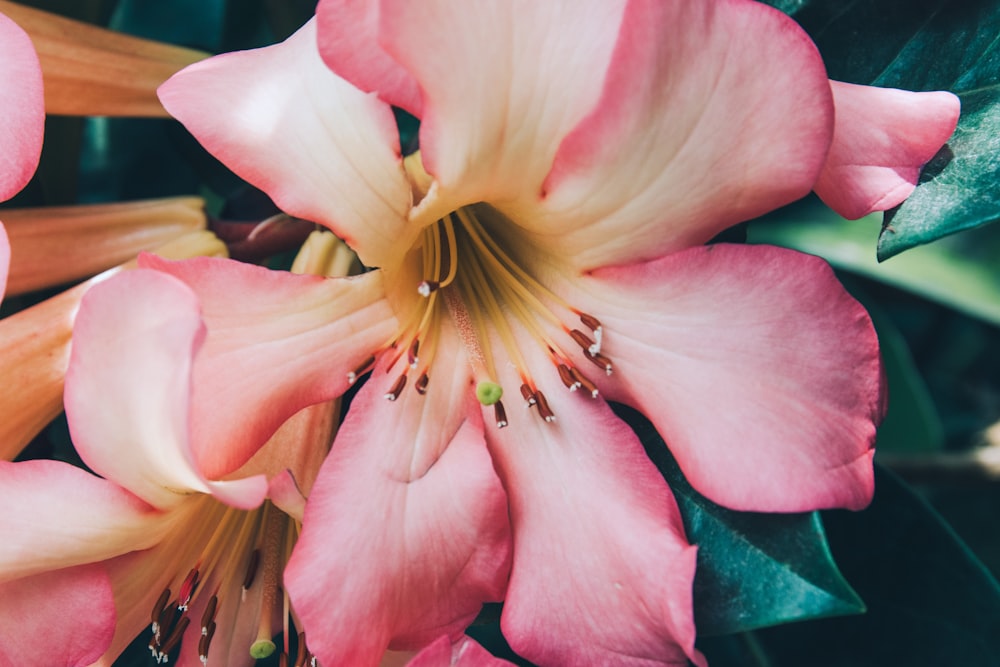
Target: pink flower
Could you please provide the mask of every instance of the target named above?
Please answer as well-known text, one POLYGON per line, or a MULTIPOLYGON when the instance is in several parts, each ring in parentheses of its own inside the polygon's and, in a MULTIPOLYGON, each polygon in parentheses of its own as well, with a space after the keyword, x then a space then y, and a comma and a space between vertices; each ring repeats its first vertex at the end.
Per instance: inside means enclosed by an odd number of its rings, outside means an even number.
MULTIPOLYGON (((325 224, 346 240, 373 271, 350 280, 312 281, 212 258, 173 263, 147 257, 143 269, 112 279, 121 298, 106 301, 102 321, 128 330, 152 315, 148 306, 183 299, 188 314, 200 304, 207 338, 191 365, 190 384, 171 384, 175 402, 189 408, 190 466, 205 479, 229 479, 292 413, 338 395, 371 367, 310 493, 302 533, 285 574, 285 585, 313 652, 323 664, 375 664, 386 649, 439 648, 442 634, 456 643, 484 601, 505 600, 501 626, 516 651, 539 664, 700 664, 690 602, 696 550, 687 543, 675 501, 630 428, 613 415, 603 398, 632 404, 651 418, 696 489, 736 510, 782 511, 865 506, 872 494, 871 448, 883 401, 878 345, 868 317, 820 260, 777 248, 703 244, 725 228, 804 196, 824 176, 836 185, 842 164, 886 164, 891 142, 852 141, 857 114, 849 110, 834 123, 834 95, 814 46, 786 16, 753 1, 468 3, 449 1, 324 2, 316 22, 274 47, 220 56, 187 68, 161 88, 161 101, 218 157, 294 215, 325 224), (419 116, 421 152, 402 160, 390 102, 419 116)), ((158 380, 137 357, 108 350, 70 377, 74 434, 89 420, 146 420, 161 388, 122 410, 71 386, 108 373, 130 378, 137 394, 158 380)), ((859 183, 850 200, 872 196, 865 172, 846 171, 859 183)), ((77 332, 80 347, 105 334, 97 326, 77 332)), ((937 150, 943 130, 929 134, 921 154, 937 150)))

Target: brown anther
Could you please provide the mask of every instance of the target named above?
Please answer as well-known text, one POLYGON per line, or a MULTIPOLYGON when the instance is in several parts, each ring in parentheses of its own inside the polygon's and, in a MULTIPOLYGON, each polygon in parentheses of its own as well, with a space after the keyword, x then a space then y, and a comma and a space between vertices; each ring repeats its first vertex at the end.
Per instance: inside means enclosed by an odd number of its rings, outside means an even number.
POLYGON ((508 422, 506 412, 502 402, 498 400, 494 405, 495 420, 498 428, 503 428, 507 426, 508 422))
POLYGON ((154 636, 158 643, 160 642, 164 633, 169 631, 176 618, 178 610, 178 605, 170 604, 165 607, 156 623, 157 628, 154 632, 154 636))
POLYGON ((289 667, 288 659, 288 653, 282 652, 279 657, 279 667, 289 667))
POLYGON ((585 391, 590 392, 592 398, 597 398, 599 394, 598 387, 581 372, 577 368, 573 367, 570 371, 574 378, 585 391))
POLYGON ((577 329, 573 329, 568 333, 578 345, 586 352, 595 343, 591 338, 581 331, 577 329))
POLYGON ((178 610, 182 611, 186 611, 195 592, 200 582, 200 574, 197 568, 192 568, 187 575, 181 585, 178 598, 178 610))
POLYGON ((534 390, 527 383, 523 383, 520 388, 520 391, 529 408, 537 403, 534 390))
POLYGON ((249 589, 253 584, 258 567, 260 558, 260 552, 258 549, 254 549, 251 553, 242 585, 242 590, 245 591, 249 589))
POLYGON ((580 321, 592 331, 602 328, 601 322, 594 317, 586 313, 580 313, 580 321))
POLYGON ((611 360, 607 357, 600 353, 593 354, 585 350, 584 355, 585 357, 597 366, 605 371, 608 376, 612 375, 613 369, 611 360))
POLYGON ((198 653, 203 663, 206 662, 212 639, 213 639, 216 628, 216 624, 213 620, 207 627, 203 627, 202 631, 202 635, 199 640, 198 653))
POLYGON ((564 364, 560 363, 557 368, 560 378, 565 386, 571 391, 576 391, 581 385, 572 374, 571 369, 564 364))
POLYGON ((405 372, 399 376, 390 389, 384 396, 388 401, 396 401, 406 385, 407 377, 405 372))
POLYGON ((415 383, 414 388, 418 394, 425 395, 427 391, 427 387, 429 383, 429 378, 425 371, 425 373, 422 373, 415 383))
POLYGON ((153 625, 153 633, 157 631, 157 625, 170 597, 171 592, 169 588, 165 588, 155 603, 151 613, 151 621, 153 625))
POLYGON ((297 656, 293 667, 303 667, 308 656, 308 651, 305 644, 305 633, 300 633, 298 637, 297 656))
POLYGON ((364 362, 347 374, 347 378, 350 385, 353 385, 361 375, 371 369, 375 362, 375 356, 369 356, 364 362))
POLYGON ((215 619, 215 614, 217 609, 218 599, 216 595, 213 595, 209 600, 203 613, 201 620, 202 635, 206 635, 208 627, 215 619))
POLYGON ((537 401, 539 414, 541 415, 546 422, 550 423, 555 421, 556 417, 549 406, 543 393, 540 390, 534 393, 537 401))
POLYGON ((424 297, 428 297, 440 288, 440 283, 437 281, 427 281, 425 280, 418 284, 417 292, 424 297))
POLYGON ((415 338, 411 344, 408 353, 408 363, 412 369, 416 369, 418 362, 419 340, 415 338))
POLYGON ((162 654, 168 654, 179 644, 191 620, 187 616, 183 616, 180 620, 174 630, 163 644, 161 651, 162 654))

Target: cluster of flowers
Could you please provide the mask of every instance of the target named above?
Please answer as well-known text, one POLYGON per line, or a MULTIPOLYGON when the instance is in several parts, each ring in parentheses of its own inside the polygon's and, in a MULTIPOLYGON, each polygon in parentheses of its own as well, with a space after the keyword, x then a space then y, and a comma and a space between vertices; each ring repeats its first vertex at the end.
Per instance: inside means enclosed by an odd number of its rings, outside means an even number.
MULTIPOLYGON (((144 631, 154 659, 185 664, 240 665, 281 650, 288 665, 503 664, 462 634, 486 602, 504 601, 501 625, 515 651, 539 665, 700 665, 691 604, 696 548, 688 543, 674 497, 633 432, 604 400, 634 405, 652 421, 693 486, 714 502, 740 510, 787 512, 867 505, 873 492, 872 445, 884 400, 877 340, 868 317, 818 258, 773 247, 707 242, 727 228, 815 192, 836 211, 853 218, 900 203, 913 188, 920 168, 953 132, 958 100, 946 93, 911 93, 830 82, 813 43, 787 16, 752 0, 487 2, 321 0, 316 17, 281 45, 209 58, 179 72, 159 88, 160 101, 205 147, 290 214, 330 229, 309 238, 290 273, 211 256, 173 261, 155 254, 78 292, 59 327, 73 338, 62 400, 74 445, 90 471, 47 459, 0 463, 5 541, 0 547, 0 663, 23 665, 109 664, 144 631), (420 118, 419 152, 402 155, 393 106, 420 118), (369 371, 340 425, 337 399, 369 371), (350 278, 348 246, 370 270, 350 278)), ((37 164, 44 116, 41 69, 29 38, 10 19, 0 18, 0 198, 9 198, 25 184, 37 164)), ((11 248, 3 236, 0 267, 5 282, 11 248)), ((3 450, 13 460, 25 437, 3 450)), ((23 337, 3 351, 16 359, 23 337)))

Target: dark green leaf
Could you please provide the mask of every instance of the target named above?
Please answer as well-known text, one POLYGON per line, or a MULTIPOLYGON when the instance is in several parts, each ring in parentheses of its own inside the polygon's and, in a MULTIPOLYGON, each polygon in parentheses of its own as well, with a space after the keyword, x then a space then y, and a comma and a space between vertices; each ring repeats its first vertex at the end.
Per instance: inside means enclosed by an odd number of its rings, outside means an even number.
POLYGON ((951 90, 961 97, 963 110, 957 131, 943 151, 926 167, 916 192, 898 209, 889 213, 877 247, 880 261, 910 248, 1000 219, 1000 195, 994 186, 1000 177, 1000 46, 995 38, 1000 31, 1000 3, 991 1, 947 0, 769 0, 771 4, 791 14, 810 33, 822 53, 832 79, 913 90, 951 90))
POLYGON ((953 665, 991 667, 1000 666, 1000 586, 932 510, 893 476, 878 471, 875 500, 869 509, 861 513, 837 512, 824 513, 830 544, 840 566, 867 602, 868 613, 858 617, 831 619, 822 623, 806 623, 765 630, 754 634, 771 667, 855 667, 901 665, 912 667, 953 665))
POLYGON ((696 624, 700 635, 724 634, 804 619, 859 613, 864 610, 864 605, 840 574, 829 552, 818 514, 769 514, 738 512, 718 506, 694 491, 684 478, 666 446, 650 423, 633 410, 616 405, 616 411, 635 429, 651 458, 665 476, 680 506, 689 540, 699 546, 698 563, 694 587, 696 624))

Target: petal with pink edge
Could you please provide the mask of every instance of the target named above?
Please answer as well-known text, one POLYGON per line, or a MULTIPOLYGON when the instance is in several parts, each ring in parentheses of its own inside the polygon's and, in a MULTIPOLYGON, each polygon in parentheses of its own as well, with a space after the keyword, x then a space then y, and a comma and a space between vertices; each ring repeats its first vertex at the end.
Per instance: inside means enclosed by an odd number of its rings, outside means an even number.
POLYGON ((0 532, 17 538, 0 541, 0 582, 49 571, 102 560, 137 549, 144 549, 156 543, 163 533, 162 515, 138 498, 112 483, 66 463, 46 460, 34 460, 22 462, 0 462, 0 504, 5 510, 0 516, 0 532))
POLYGON ((393 335, 397 324, 385 299, 380 272, 371 272, 355 278, 331 279, 275 271, 225 259, 205 258, 174 262, 143 254, 139 265, 167 273, 186 283, 197 296, 208 334, 193 369, 192 428, 193 448, 199 471, 215 480, 239 468, 290 417, 304 407, 340 396, 349 386, 347 375, 393 335))
POLYGON ((376 665, 386 649, 420 648, 443 634, 455 640, 475 617, 484 602, 502 599, 510 564, 510 540, 505 496, 486 450, 478 406, 473 397, 466 355, 445 353, 461 345, 453 332, 445 336, 433 366, 426 396, 406 389, 394 403, 383 397, 397 377, 379 365, 355 399, 309 498, 302 533, 285 573, 285 583, 295 609, 305 626, 309 647, 322 664, 376 665))
POLYGON ((414 78, 394 60, 378 43, 379 3, 353 0, 322 0, 317 7, 317 35, 320 53, 324 61, 336 74, 363 91, 376 93, 387 103, 401 108, 416 116, 421 116, 421 100, 420 91, 414 78))
MULTIPOLYGON (((534 377, 557 418, 552 424, 542 420, 535 409, 508 408, 510 426, 503 429, 488 428, 485 438, 509 499, 515 558, 501 620, 504 635, 518 654, 541 665, 625 665, 636 666, 705 664, 694 647, 695 631, 691 598, 697 550, 686 541, 678 507, 664 479, 649 459, 633 431, 611 412, 605 401, 570 392, 551 374, 534 377)), ((549 363, 538 345, 521 346, 532 368, 549 363)), ((516 387, 519 380, 513 368, 506 368, 502 383, 516 387)))
POLYGON ((855 219, 876 211, 886 210, 901 203, 915 189, 921 168, 934 156, 955 130, 960 113, 960 99, 948 92, 914 92, 830 81, 837 113, 832 146, 814 190, 825 203, 846 218, 855 219))
MULTIPOLYGON (((139 269, 119 274, 91 288, 84 297, 76 319, 64 398, 71 436, 82 459, 91 469, 114 481, 158 508, 171 508, 192 492, 212 493, 222 500, 240 508, 257 507, 267 494, 267 480, 263 475, 225 482, 209 482, 197 467, 191 445, 190 416, 192 396, 192 364, 206 336, 197 297, 181 280, 157 271, 139 269)), ((214 441, 216 449, 226 449, 227 440, 214 441)))
POLYGON ((877 338, 867 313, 840 285, 829 266, 819 258, 776 247, 718 244, 686 250, 645 264, 603 269, 579 279, 569 300, 597 316, 605 327, 602 353, 614 360, 613 376, 595 378, 608 397, 637 407, 654 423, 692 485, 711 500, 736 510, 796 512, 835 507, 860 509, 870 501, 873 490, 872 450, 876 425, 882 418, 884 392, 877 338))
POLYGON ((16 23, 0 13, 0 201, 10 198, 24 187, 34 174, 39 158, 42 144, 45 113, 44 108, 42 75, 38 58, 30 38, 16 23))
POLYGON ((407 667, 500 667, 514 664, 505 660, 495 657, 480 645, 469 637, 463 636, 453 644, 449 636, 443 636, 430 644, 407 663, 407 667))
POLYGON ((833 105, 822 60, 807 35, 785 15, 761 3, 738 0, 710 2, 667 2, 640 0, 629 4, 602 95, 595 109, 563 141, 544 186, 544 198, 499 207, 529 230, 537 243, 571 258, 580 269, 651 259, 671 251, 705 242, 723 229, 803 197, 813 186, 828 150, 833 124, 833 105))
POLYGON ((188 128, 200 143, 244 179, 268 193, 286 213, 326 225, 349 244, 369 267, 389 264, 410 245, 416 233, 405 221, 411 200, 410 187, 402 169, 398 132, 390 107, 372 95, 363 93, 330 72, 317 52, 315 21, 311 21, 283 43, 259 49, 225 54, 197 63, 179 72, 160 87, 159 96, 165 108, 188 128))
POLYGON ((30 577, 0 584, 0 664, 24 667, 84 667, 93 663, 102 654, 112 638, 116 621, 115 607, 107 574, 100 565, 94 564, 47 572, 30 577))
POLYGON ((381 0, 378 35, 383 48, 415 78, 424 97, 420 144, 425 168, 437 179, 439 191, 430 198, 440 198, 445 209, 482 200, 500 200, 527 193, 537 195, 561 141, 597 101, 621 21, 625 0, 581 0, 577 2, 512 3, 504 0, 471 3, 452 0, 436 0, 414 3, 407 0, 381 0))

